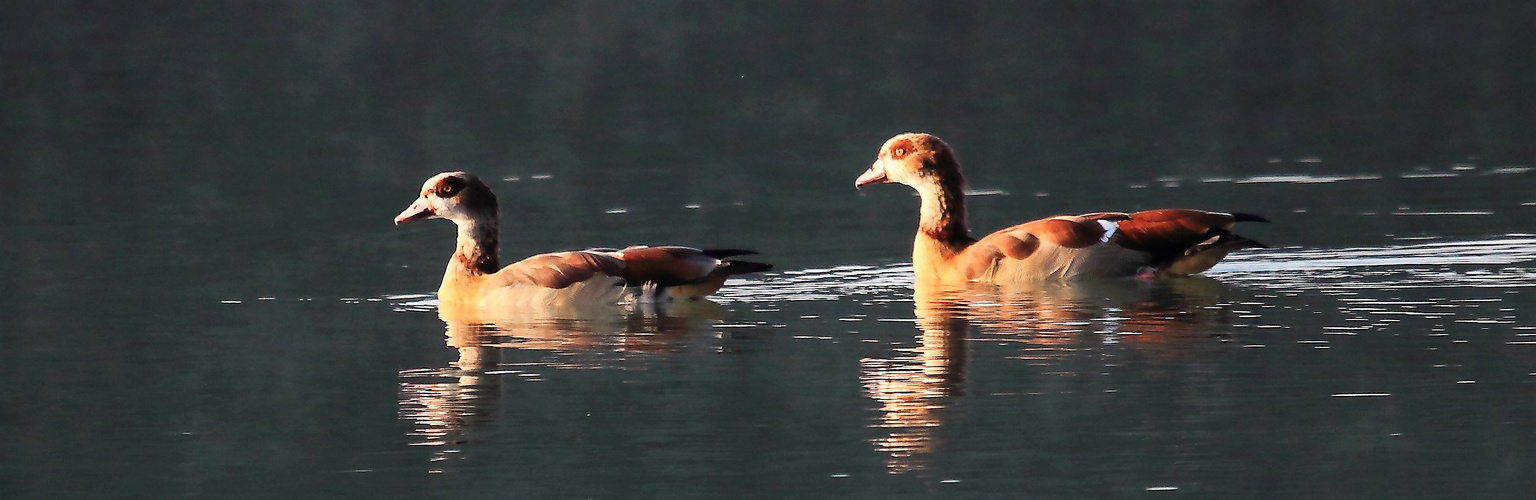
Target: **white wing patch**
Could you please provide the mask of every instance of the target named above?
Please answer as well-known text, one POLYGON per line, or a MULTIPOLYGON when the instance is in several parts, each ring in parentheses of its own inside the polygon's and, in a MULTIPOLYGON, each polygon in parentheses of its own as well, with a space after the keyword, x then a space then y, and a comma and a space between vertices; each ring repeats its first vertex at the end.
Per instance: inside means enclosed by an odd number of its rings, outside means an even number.
POLYGON ((1104 229, 1104 233, 1101 237, 1101 242, 1108 242, 1117 230, 1119 225, 1115 222, 1103 219, 1098 219, 1097 221, 1104 229))

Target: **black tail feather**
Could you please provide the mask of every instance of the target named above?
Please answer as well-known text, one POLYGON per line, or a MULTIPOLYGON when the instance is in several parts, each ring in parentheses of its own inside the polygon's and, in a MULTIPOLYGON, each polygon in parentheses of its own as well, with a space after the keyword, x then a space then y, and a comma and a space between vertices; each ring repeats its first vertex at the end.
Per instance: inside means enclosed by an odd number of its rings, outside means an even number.
POLYGON ((720 268, 715 269, 717 273, 722 272, 728 275, 733 275, 753 273, 771 270, 774 267, 770 264, 747 261, 733 260, 724 260, 720 268))
POLYGON ((755 251, 743 249, 702 249, 701 252, 706 255, 713 258, 720 259, 737 256, 746 255, 754 255, 759 253, 755 251))
POLYGON ((1271 248, 1263 243, 1229 231, 1221 230, 1212 230, 1210 234, 1217 237, 1213 240, 1208 240, 1207 242, 1197 246, 1190 250, 1195 251, 1204 250, 1201 247, 1222 245, 1235 246, 1239 248, 1271 248))
POLYGON ((1237 222, 1262 222, 1267 223, 1272 222, 1265 218, 1256 214, 1237 212, 1233 212, 1229 214, 1232 215, 1237 222))

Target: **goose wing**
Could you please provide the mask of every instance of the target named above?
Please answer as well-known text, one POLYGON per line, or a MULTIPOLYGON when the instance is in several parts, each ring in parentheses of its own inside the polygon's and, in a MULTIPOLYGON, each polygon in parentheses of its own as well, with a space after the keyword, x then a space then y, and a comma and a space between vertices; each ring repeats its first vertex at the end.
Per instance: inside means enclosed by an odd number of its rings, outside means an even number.
POLYGON ((1147 253, 1107 243, 1116 231, 1116 221, 1125 218, 1124 214, 1103 213, 1084 215, 1063 215, 1036 220, 1000 230, 983 238, 956 256, 956 264, 969 280, 996 282, 1120 275, 1134 273, 1136 268, 1147 263, 1150 259, 1147 253))
POLYGON ((593 251, 567 251, 534 255, 507 266, 489 277, 492 281, 489 286, 509 286, 522 283, 531 284, 547 288, 562 289, 578 283, 584 282, 598 275, 621 276, 626 267, 625 261, 609 253, 593 251))

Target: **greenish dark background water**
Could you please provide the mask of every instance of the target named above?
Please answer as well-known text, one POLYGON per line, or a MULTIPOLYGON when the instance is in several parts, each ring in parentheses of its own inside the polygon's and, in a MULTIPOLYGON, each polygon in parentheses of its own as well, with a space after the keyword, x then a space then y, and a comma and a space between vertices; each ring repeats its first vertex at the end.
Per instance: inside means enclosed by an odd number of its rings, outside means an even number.
POLYGON ((11 2, 0 10, 0 297, 0 497, 320 497, 324 496, 729 497, 859 496, 1517 498, 1536 492, 1527 471, 1536 466, 1536 323, 1532 323, 1536 158, 1536 5, 1524 2, 772 2, 587 2, 387 2, 11 2), (884 138, 903 131, 931 131, 955 146, 974 190, 970 223, 981 231, 1055 213, 1179 206, 1264 213, 1276 222, 1244 231, 1278 248, 1237 257, 1202 280, 915 300, 906 267, 917 202, 901 188, 850 189, 884 138), (491 180, 503 203, 503 258, 565 248, 645 243, 758 248, 777 271, 733 284, 708 312, 464 329, 436 319, 430 299, 451 246, 446 224, 390 225, 429 174, 467 169, 491 180))

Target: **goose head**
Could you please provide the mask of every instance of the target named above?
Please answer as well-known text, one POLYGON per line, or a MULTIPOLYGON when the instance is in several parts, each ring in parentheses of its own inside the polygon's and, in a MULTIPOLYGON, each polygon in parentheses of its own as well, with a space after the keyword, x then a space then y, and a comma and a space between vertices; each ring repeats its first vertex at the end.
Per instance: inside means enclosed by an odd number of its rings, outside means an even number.
POLYGON ((459 224, 486 222, 495 220, 497 215, 497 201, 495 196, 487 186, 474 175, 463 172, 444 172, 429 178, 423 185, 420 196, 412 205, 396 216, 394 220, 397 225, 404 222, 425 219, 447 219, 459 224))
POLYGON ((871 184, 884 183, 895 183, 907 185, 921 192, 945 190, 951 188, 958 190, 961 179, 958 164, 950 147, 938 137, 922 133, 904 133, 891 138, 882 145, 872 166, 856 179, 855 188, 871 184))

